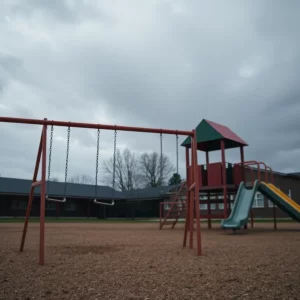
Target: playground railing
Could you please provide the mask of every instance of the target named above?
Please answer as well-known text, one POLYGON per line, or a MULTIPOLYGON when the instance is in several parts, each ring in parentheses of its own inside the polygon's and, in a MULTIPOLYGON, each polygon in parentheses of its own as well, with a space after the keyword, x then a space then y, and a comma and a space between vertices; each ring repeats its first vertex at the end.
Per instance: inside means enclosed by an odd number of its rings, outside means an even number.
POLYGON ((261 164, 264 168, 264 179, 266 183, 274 183, 274 176, 272 168, 266 165, 265 163, 252 160, 253 161, 246 161, 243 163, 237 163, 234 165, 240 166, 244 165, 244 167, 251 171, 252 184, 253 182, 254 184, 254 169, 249 166, 257 166, 257 178, 260 182, 262 177, 261 170, 261 164), (268 178, 268 175, 270 175, 270 178, 268 178))

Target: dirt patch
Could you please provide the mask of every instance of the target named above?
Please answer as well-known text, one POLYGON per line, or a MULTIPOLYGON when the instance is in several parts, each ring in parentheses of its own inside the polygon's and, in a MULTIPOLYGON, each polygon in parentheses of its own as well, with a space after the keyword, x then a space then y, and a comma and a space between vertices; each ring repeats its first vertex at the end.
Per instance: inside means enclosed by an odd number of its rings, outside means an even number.
POLYGON ((110 253, 122 250, 123 248, 124 247, 112 246, 89 245, 79 246, 75 245, 71 246, 66 245, 68 246, 57 246, 51 247, 52 249, 53 250, 61 255, 90 255, 94 254, 99 255, 109 252, 110 253))
POLYGON ((158 231, 158 224, 96 224, 50 224, 46 225, 46 266, 38 266, 39 224, 30 224, 24 253, 18 252, 22 228, 22 224, 0 224, 0 300, 63 299, 73 300, 82 299, 108 299, 117 300, 141 299, 145 300, 188 299, 300 299, 300 275, 299 260, 300 238, 300 224, 278 224, 278 231, 274 231, 271 224, 255 224, 255 229, 243 230, 234 235, 231 231, 220 230, 218 224, 213 224, 214 228, 209 230, 204 227, 202 233, 203 256, 197 257, 195 251, 188 248, 182 249, 183 228, 181 224, 173 230, 165 229, 158 231))

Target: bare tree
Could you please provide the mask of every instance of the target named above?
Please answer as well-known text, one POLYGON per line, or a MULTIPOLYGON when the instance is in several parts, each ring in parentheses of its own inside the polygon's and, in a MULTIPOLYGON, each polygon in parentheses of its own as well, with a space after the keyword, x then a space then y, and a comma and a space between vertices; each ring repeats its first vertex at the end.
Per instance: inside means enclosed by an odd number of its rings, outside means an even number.
MULTIPOLYGON (((115 188, 122 191, 126 191, 134 189, 139 188, 140 184, 139 167, 139 158, 137 154, 133 153, 127 148, 122 152, 118 149, 116 153, 115 172, 115 184, 116 184, 115 188)), ((104 170, 106 174, 106 180, 109 185, 113 184, 112 183, 113 169, 113 157, 104 162, 104 170)))
POLYGON ((86 184, 93 184, 95 183, 95 179, 92 177, 88 175, 82 174, 83 175, 78 174, 73 176, 67 181, 71 183, 86 184))
POLYGON ((160 155, 156 152, 151 153, 145 153, 141 155, 140 162, 140 170, 143 182, 145 183, 145 186, 149 186, 154 187, 161 186, 166 183, 166 179, 175 169, 171 163, 168 157, 164 155, 162 157, 162 164, 160 155))

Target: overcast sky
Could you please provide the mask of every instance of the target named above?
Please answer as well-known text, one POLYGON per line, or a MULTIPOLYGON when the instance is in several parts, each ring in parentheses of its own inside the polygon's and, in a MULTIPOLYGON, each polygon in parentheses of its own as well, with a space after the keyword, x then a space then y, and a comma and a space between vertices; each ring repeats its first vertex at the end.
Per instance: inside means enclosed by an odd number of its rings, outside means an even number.
MULTIPOLYGON (((0 5, 0 115, 4 116, 48 119, 191 130, 204 118, 226 125, 251 145, 245 149, 246 160, 262 160, 278 171, 289 172, 300 171, 300 95, 299 74, 300 66, 299 1, 238 1, 114 0, 107 1, 87 0, 83 1, 67 0, 1 0, 0 5)), ((0 174, 6 177, 31 178, 40 134, 40 126, 6 124, 0 123, 0 174)), ((69 176, 77 174, 89 174, 94 177, 96 147, 96 130, 73 129, 71 133, 69 176)), ((159 135, 119 132, 117 145, 120 149, 128 147, 133 151, 159 151, 159 135)), ((53 151, 53 175, 63 178, 67 128, 55 128, 53 151)), ((101 131, 100 162, 111 156, 113 149, 113 131, 101 131)), ((164 139, 164 152, 175 162, 175 137, 167 135, 164 139)), ((231 150, 226 153, 226 161, 239 161, 239 150, 231 150)), ((184 178, 184 149, 180 149, 180 170, 184 178)), ((212 154, 212 161, 220 161, 220 152, 212 154)), ((199 153, 199 161, 203 162, 204 154, 199 153)))

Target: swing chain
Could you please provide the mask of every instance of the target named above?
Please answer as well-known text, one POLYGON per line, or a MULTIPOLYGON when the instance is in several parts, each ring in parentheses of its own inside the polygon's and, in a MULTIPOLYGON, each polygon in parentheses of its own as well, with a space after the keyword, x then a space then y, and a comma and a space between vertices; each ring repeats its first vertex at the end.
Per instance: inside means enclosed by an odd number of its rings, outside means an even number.
POLYGON ((179 156, 178 141, 178 134, 176 134, 176 171, 178 175, 179 167, 179 156))
POLYGON ((99 147, 100 133, 100 129, 98 129, 97 134, 97 146, 96 161, 96 168, 95 183, 95 199, 97 196, 97 190, 98 174, 98 169, 99 153, 99 147))
POLYGON ((66 195, 66 187, 67 181, 68 167, 69 151, 70 134, 70 125, 68 128, 67 144, 66 158, 65 173, 65 178, 64 193, 64 198, 66 195))
POLYGON ((115 129, 114 138, 114 149, 113 164, 113 180, 112 184, 113 186, 113 190, 115 187, 115 177, 116 161, 116 144, 117 132, 115 129))
POLYGON ((162 184, 163 176, 163 136, 161 132, 160 137, 160 182, 161 180, 160 184, 162 184))
POLYGON ((52 124, 51 129, 50 140, 49 151, 48 166, 48 182, 49 184, 51 173, 51 165, 52 153, 53 137, 53 132, 54 128, 52 124))

